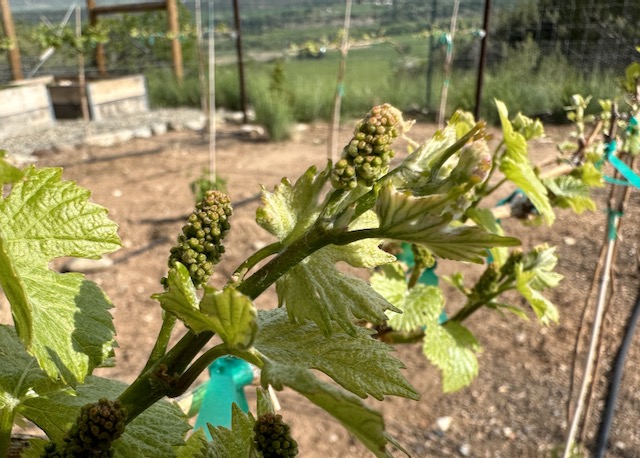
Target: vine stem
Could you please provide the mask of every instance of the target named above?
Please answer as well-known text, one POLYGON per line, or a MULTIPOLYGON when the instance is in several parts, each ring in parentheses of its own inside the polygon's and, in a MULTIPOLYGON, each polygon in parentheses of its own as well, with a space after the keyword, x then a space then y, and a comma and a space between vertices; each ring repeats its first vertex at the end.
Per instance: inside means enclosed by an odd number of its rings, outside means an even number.
POLYGON ((11 444, 11 439, 12 427, 15 416, 15 410, 8 406, 0 410, 0 456, 8 456, 9 451, 11 444))
POLYGON ((147 370, 166 353, 167 347, 169 343, 173 329, 177 320, 176 316, 171 313, 165 312, 164 313, 162 324, 155 345, 143 370, 143 372, 147 370))
MULTIPOLYGON (((189 330, 176 345, 141 374, 118 398, 127 412, 127 424, 133 420, 148 408, 167 394, 173 395, 183 389, 189 379, 206 368, 205 364, 210 358, 223 355, 219 347, 214 347, 193 364, 196 366, 189 366, 196 356, 215 334, 210 331, 205 331, 197 335, 189 330)), ((245 280, 237 284, 236 289, 253 300, 285 273, 302 260, 323 247, 332 244, 344 245, 365 238, 374 238, 379 236, 379 229, 367 229, 345 232, 335 232, 328 230, 320 223, 313 226, 301 237, 285 248, 274 258, 245 280)), ((256 363, 261 362, 259 357, 252 352, 227 351, 256 363)))
POLYGON ((482 300, 465 304, 455 315, 446 321, 455 321, 460 323, 468 318, 482 307, 498 296, 512 288, 506 285, 504 286, 482 300))
POLYGON ((275 242, 259 250, 244 261, 234 272, 231 277, 233 281, 241 281, 249 270, 250 270, 261 261, 277 253, 283 248, 282 242, 275 242))

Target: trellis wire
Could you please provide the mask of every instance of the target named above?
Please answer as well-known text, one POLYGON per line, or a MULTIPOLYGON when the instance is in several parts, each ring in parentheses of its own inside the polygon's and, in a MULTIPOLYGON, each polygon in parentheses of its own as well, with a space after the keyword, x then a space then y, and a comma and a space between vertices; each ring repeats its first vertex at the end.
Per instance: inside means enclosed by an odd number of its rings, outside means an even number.
POLYGON ((329 146, 328 157, 334 164, 337 160, 338 142, 338 135, 340 120, 341 101, 344 93, 344 82, 346 71, 346 65, 349 46, 348 42, 350 25, 352 0, 346 0, 344 23, 344 33, 340 50, 341 54, 341 58, 338 72, 334 102, 332 121, 332 126, 329 132, 329 146))

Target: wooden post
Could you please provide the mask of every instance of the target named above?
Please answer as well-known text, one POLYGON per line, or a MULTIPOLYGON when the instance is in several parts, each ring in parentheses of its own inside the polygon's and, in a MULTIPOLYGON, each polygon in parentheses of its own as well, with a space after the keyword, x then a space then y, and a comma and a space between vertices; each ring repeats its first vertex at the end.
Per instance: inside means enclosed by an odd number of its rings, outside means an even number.
POLYGON ((11 40, 12 46, 8 51, 8 58, 10 67, 12 72, 12 76, 14 80, 23 80, 23 74, 21 64, 20 53, 15 32, 12 15, 8 0, 0 0, 0 13, 2 16, 2 21, 5 34, 8 39, 11 40))
MULTIPOLYGON (((103 6, 96 6, 95 0, 87 0, 87 8, 91 26, 97 26, 99 15, 145 12, 159 10, 166 10, 168 21, 168 33, 172 38, 172 51, 174 72, 177 80, 182 82, 183 78, 183 64, 177 4, 176 0, 166 0, 132 4, 122 4, 103 6)), ((103 77, 107 75, 106 63, 103 43, 98 43, 96 47, 95 59, 99 74, 103 77)))
POLYGON ((169 32, 172 38, 172 53, 174 73, 178 82, 182 82, 184 77, 183 72, 183 65, 182 52, 180 40, 180 31, 178 17, 178 12, 176 0, 167 0, 166 4, 169 32))
MULTIPOLYGON (((96 65, 100 76, 107 76, 106 61, 104 47, 103 43, 97 43, 94 56, 96 65)), ((94 10, 96 10, 96 5, 95 0, 87 0, 87 7, 90 25, 92 27, 96 27, 98 20, 98 13, 94 10)))

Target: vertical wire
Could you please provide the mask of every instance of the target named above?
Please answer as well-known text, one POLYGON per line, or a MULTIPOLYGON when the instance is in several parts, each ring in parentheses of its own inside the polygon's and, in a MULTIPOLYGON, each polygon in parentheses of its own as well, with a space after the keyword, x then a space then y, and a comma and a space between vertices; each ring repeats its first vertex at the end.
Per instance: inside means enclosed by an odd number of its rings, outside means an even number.
POLYGON ((216 169, 217 165, 216 156, 216 118, 215 95, 215 51, 214 28, 214 0, 209 0, 209 17, 208 24, 209 28, 208 45, 208 68, 209 72, 208 79, 208 90, 209 100, 208 107, 209 111, 208 115, 209 125, 209 180, 214 183, 216 182, 216 169))

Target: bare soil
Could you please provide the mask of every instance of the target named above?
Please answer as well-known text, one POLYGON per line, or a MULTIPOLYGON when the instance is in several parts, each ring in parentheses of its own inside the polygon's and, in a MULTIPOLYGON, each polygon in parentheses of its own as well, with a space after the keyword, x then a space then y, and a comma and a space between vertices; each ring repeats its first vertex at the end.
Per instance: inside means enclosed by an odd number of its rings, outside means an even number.
MULTIPOLYGON (((528 227, 515 220, 504 221, 506 231, 520 237, 526 247, 545 242, 557 246, 558 270, 567 278, 548 297, 560 308, 561 322, 544 329, 533 319, 526 321, 482 311, 468 321, 483 346, 480 374, 470 387, 453 394, 442 395, 439 372, 424 359, 419 345, 398 346, 396 355, 407 364, 406 376, 422 396, 419 402, 390 398, 382 403, 370 402, 384 411, 388 430, 414 456, 528 457, 548 456, 563 443, 567 425, 567 404, 570 394, 575 337, 580 329, 587 335, 593 313, 589 310, 583 323, 581 317, 590 289, 605 231, 608 187, 595 192, 600 210, 578 216, 561 209, 554 227, 528 227), (436 425, 440 417, 451 417, 450 427, 444 431, 436 425)), ((144 363, 158 331, 162 309, 150 296, 161 289, 159 281, 166 273, 167 254, 194 202, 188 185, 210 164, 210 149, 207 137, 188 131, 132 141, 120 146, 107 148, 83 148, 42 156, 39 165, 65 166, 64 176, 92 190, 94 200, 110 209, 110 217, 119 224, 124 247, 112 256, 113 267, 86 275, 103 287, 116 306, 113 313, 118 336, 117 366, 99 373, 131 383, 144 363)), ((220 126, 215 159, 218 174, 226 179, 229 193, 235 203, 231 233, 226 242, 227 252, 212 281, 220 286, 249 253, 271 241, 271 237, 256 225, 254 219, 261 184, 271 190, 285 175, 294 181, 309 165, 325 167, 327 155, 327 127, 318 123, 298 132, 293 140, 281 144, 257 141, 241 136, 237 126, 220 126)), ((593 398, 583 440, 591 446, 599 423, 607 375, 638 290, 638 260, 640 192, 635 190, 624 217, 616 269, 612 279, 617 297, 607 311, 596 394, 593 398)), ((340 425, 294 392, 279 392, 285 418, 291 423, 303 457, 342 458, 371 456, 340 425)), ((640 457, 640 353, 637 337, 630 352, 610 438, 609 457, 640 457)), ((536 161, 556 155, 552 140, 561 141, 569 133, 564 127, 549 130, 549 139, 537 142, 531 150, 536 161)), ((413 139, 423 142, 436 130, 433 125, 417 124, 410 133, 413 139)), ((259 300, 260 307, 275 307, 275 294, 270 290, 259 300)), ((451 313, 461 301, 443 284, 449 298, 447 308, 451 313)), ((341 142, 347 142, 351 132, 348 122, 340 133, 341 142)), ((577 366, 582 367, 586 347, 582 339, 577 366)), ((461 266, 471 277, 477 270, 476 266, 461 266)), ((440 274, 454 269, 442 262, 440 274)))

